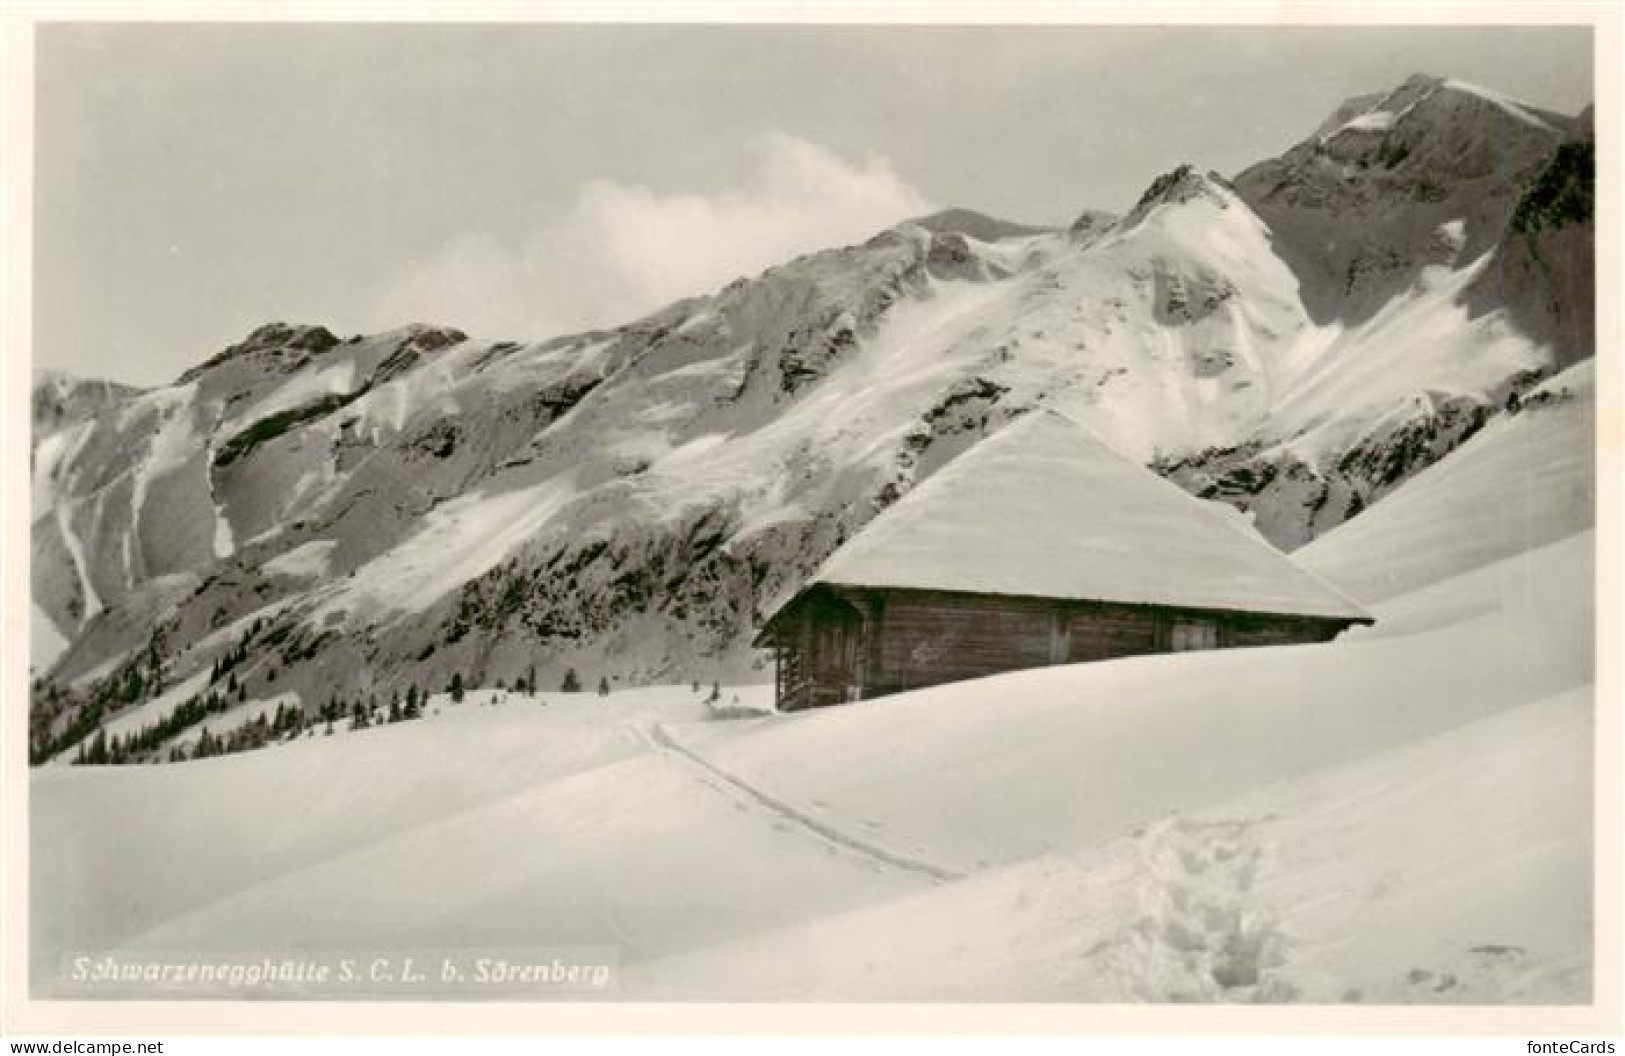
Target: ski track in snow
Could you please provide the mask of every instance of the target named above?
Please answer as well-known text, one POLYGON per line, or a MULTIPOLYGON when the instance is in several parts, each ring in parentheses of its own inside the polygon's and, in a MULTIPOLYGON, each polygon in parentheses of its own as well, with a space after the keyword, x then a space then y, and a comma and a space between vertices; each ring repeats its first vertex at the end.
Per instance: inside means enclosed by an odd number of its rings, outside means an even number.
POLYGON ((816 838, 890 867, 924 875, 939 883, 960 879, 965 874, 944 866, 887 849, 819 819, 771 794, 712 762, 674 738, 662 723, 657 722, 645 727, 636 727, 637 733, 654 751, 681 759, 725 783, 727 791, 745 796, 751 802, 800 828, 816 838))

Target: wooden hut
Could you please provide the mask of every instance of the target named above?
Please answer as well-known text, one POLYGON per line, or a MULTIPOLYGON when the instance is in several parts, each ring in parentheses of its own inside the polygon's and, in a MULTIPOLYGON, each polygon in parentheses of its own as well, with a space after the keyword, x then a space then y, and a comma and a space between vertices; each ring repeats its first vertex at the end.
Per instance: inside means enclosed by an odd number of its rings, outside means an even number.
POLYGON ((1082 427, 1055 411, 1033 413, 970 449, 876 518, 767 619, 756 642, 776 653, 778 706, 784 711, 826 705, 1024 668, 1164 652, 1324 641, 1372 617, 1356 603, 1270 545, 1235 510, 1198 499, 1118 455, 1082 427))

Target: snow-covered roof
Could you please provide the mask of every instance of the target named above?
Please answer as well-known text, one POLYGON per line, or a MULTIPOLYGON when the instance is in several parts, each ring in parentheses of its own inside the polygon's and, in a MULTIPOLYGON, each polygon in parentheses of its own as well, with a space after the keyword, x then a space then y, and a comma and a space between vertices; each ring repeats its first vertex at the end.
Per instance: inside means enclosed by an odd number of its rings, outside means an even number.
POLYGON ((1274 548, 1230 510, 1192 496, 1148 470, 1123 459, 1081 425, 1048 408, 1015 423, 966 452, 876 518, 860 534, 832 554, 807 585, 875 586, 1121 602, 1232 611, 1368 620, 1370 615, 1357 603, 1274 548))

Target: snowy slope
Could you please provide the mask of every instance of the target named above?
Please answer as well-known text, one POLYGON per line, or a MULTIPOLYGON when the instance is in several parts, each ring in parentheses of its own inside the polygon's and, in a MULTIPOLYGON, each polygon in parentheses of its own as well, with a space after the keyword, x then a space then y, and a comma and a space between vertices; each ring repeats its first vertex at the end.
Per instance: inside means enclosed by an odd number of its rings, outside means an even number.
POLYGON ((1311 1004, 1558 1004, 1590 1000, 1590 693, 1578 688, 1359 760, 1215 802, 1203 801, 1095 844, 1068 845, 876 906, 631 969, 631 986, 665 998, 799 996, 819 999, 1114 1002, 1299 1002, 1311 1004), (1532 771, 1554 776, 1532 784, 1532 771))
POLYGON ((1508 379, 1523 371, 1537 372, 1551 361, 1542 344, 1520 331, 1502 311, 1476 315, 1463 294, 1484 272, 1492 258, 1487 253, 1477 259, 1430 266, 1421 272, 1414 284, 1359 325, 1328 324, 1303 346, 1309 366, 1281 393, 1263 433, 1290 439, 1293 447, 1315 459, 1352 449, 1387 410, 1410 409, 1419 402, 1417 394, 1471 396, 1487 403, 1494 400, 1508 379))
POLYGON ((1519 414, 1498 419, 1445 461, 1422 472, 1410 485, 1365 515, 1296 553, 1298 560, 1362 598, 1381 600, 1577 533, 1595 523, 1595 369, 1588 360, 1548 380, 1531 393, 1519 414))

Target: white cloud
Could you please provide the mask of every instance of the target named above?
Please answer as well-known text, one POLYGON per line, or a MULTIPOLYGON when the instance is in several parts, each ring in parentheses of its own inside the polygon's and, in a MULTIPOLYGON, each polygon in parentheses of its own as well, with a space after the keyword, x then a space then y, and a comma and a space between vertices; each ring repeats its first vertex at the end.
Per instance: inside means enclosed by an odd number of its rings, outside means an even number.
POLYGON ((852 162, 793 135, 774 134, 755 142, 753 165, 738 185, 709 193, 675 193, 603 179, 587 183, 560 219, 507 238, 482 233, 463 238, 401 277, 378 302, 374 325, 382 328, 408 321, 446 322, 485 336, 535 337, 623 323, 681 297, 707 293, 740 276, 753 274, 802 252, 862 240, 894 222, 932 210, 931 204, 878 156, 852 162))

